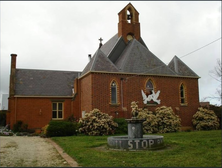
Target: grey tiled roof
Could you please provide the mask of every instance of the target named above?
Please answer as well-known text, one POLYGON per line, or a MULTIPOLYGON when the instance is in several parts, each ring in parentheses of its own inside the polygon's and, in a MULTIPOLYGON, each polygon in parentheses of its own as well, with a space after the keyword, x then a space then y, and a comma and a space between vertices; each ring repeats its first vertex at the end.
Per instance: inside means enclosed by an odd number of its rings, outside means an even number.
POLYGON ((165 64, 157 57, 150 51, 144 42, 141 37, 138 42, 135 38, 126 44, 122 37, 118 37, 118 33, 109 40, 99 49, 96 52, 91 60, 87 65, 83 71, 82 75, 90 71, 95 71, 118 72, 128 73, 151 74, 160 75, 183 76, 188 76, 197 77, 197 75, 187 66, 180 60, 176 56, 168 66, 165 64), (175 69, 177 66, 177 70, 175 69))
POLYGON ((182 61, 176 56, 174 56, 174 57, 168 65, 169 68, 173 70, 176 74, 181 76, 185 76, 200 77, 192 70, 182 61))
POLYGON ((138 41, 135 39, 134 39, 130 41, 127 46, 123 52, 119 57, 115 64, 116 64, 117 68, 122 72, 137 73, 152 74, 171 75, 175 75, 175 73, 169 68, 158 58, 152 53, 143 45, 138 41))
POLYGON ((85 68, 82 73, 81 76, 90 71, 97 71, 114 72, 118 72, 118 69, 117 68, 107 57, 99 48, 97 51, 91 59, 90 61, 85 68))
POLYGON ((118 35, 119 34, 115 34, 113 37, 108 40, 105 44, 100 47, 102 48, 100 48, 103 53, 108 56, 109 54, 116 45, 117 41, 119 40, 118 35))
POLYGON ((39 70, 21 69, 17 69, 16 72, 15 93, 16 95, 31 96, 71 96, 72 94, 72 88, 74 83, 74 79, 78 77, 79 72, 75 71, 74 72, 70 71, 61 71, 43 70, 39 70))
MULTIPOLYGON (((109 44, 109 48, 113 48, 112 49, 108 54, 107 56, 114 64, 118 58, 121 54, 125 48, 126 47, 126 43, 124 41, 122 37, 119 37, 115 44, 115 45, 112 46, 111 43, 105 43, 104 46, 108 46, 109 44)), ((102 51, 103 47, 103 45, 101 48, 102 51)))
MULTIPOLYGON (((109 40, 100 48, 107 57, 114 63, 115 63, 126 47, 127 45, 123 39, 122 36, 120 37, 119 38, 117 33, 116 35, 115 35, 109 40)), ((143 40, 142 39, 141 37, 139 40, 139 42, 147 48, 147 47, 143 40)))

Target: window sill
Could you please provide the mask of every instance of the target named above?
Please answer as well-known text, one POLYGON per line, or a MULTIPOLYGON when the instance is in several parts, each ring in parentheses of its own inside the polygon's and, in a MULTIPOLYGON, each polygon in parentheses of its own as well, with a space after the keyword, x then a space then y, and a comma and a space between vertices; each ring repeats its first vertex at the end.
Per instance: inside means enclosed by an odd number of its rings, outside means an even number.
POLYGON ((156 104, 145 104, 145 106, 149 107, 156 106, 158 105, 156 104))
POLYGON ((63 120, 63 118, 52 118, 52 120, 63 120))
POLYGON ((189 105, 187 104, 180 104, 180 106, 181 106, 185 107, 189 105))
POLYGON ((118 107, 120 104, 119 103, 117 104, 111 104, 110 102, 110 106, 118 107))

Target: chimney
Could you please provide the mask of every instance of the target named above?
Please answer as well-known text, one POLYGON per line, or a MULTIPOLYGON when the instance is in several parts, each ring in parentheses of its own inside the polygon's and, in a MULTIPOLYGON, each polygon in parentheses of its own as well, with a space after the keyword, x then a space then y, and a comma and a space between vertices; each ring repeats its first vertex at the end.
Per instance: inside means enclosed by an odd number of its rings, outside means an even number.
POLYGON ((10 97, 15 95, 15 79, 16 65, 16 60, 17 54, 11 54, 11 65, 10 78, 9 95, 10 97))
POLYGON ((91 54, 88 54, 89 62, 91 61, 91 54))

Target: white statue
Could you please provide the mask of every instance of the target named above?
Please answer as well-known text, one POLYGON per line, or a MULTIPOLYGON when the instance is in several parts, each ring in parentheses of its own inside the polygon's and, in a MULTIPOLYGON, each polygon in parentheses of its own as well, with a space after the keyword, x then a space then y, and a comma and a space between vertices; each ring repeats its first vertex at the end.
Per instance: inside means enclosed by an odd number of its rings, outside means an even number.
POLYGON ((152 100, 157 103, 160 104, 160 100, 157 100, 158 97, 160 93, 160 91, 157 91, 157 93, 154 92, 154 90, 152 90, 152 94, 147 96, 146 95, 143 91, 142 89, 141 91, 142 95, 144 104, 148 104, 146 103, 152 100))

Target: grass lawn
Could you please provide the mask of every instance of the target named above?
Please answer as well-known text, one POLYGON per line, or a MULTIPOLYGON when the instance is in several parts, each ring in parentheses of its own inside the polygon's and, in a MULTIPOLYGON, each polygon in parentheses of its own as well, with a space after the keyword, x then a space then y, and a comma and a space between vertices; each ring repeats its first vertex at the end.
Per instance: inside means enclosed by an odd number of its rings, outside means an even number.
POLYGON ((205 131, 183 132, 174 133, 158 134, 159 135, 163 135, 166 148, 161 150, 149 151, 122 151, 112 150, 108 149, 107 144, 107 136, 87 136, 79 135, 81 136, 61 137, 53 137, 52 139, 64 149, 64 151, 76 160, 80 166, 87 167, 221 167, 222 160, 221 151, 221 129, 216 131, 205 131))

